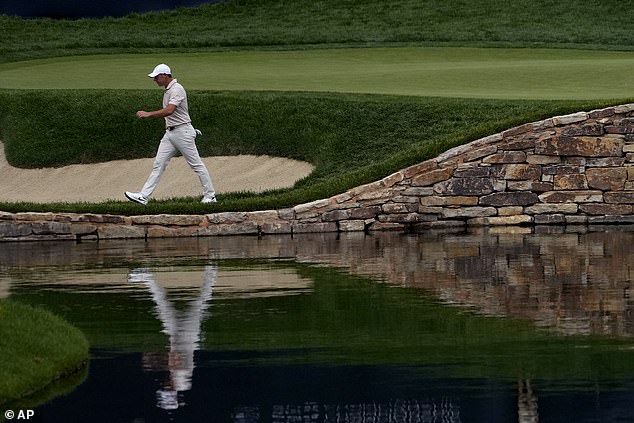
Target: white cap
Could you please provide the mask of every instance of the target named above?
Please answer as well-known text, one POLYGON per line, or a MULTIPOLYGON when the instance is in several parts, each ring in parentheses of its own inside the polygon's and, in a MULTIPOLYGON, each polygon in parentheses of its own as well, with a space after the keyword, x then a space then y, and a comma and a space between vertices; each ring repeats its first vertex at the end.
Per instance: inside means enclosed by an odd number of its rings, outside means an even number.
POLYGON ((153 78, 159 75, 160 74, 166 74, 171 75, 171 69, 165 64, 160 64, 156 66, 152 72, 153 73, 148 74, 149 77, 153 78))

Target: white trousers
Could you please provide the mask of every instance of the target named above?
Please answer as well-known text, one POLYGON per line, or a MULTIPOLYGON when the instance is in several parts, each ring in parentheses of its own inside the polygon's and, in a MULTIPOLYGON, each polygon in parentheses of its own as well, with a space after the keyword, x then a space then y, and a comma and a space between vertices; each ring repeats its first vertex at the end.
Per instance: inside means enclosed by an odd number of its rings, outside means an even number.
POLYGON ((195 130, 191 124, 184 124, 166 132, 160 142, 151 173, 141 190, 141 194, 146 198, 150 198, 158 184, 171 158, 175 156, 179 151, 188 164, 199 177, 203 190, 203 196, 214 196, 215 192, 208 169, 202 161, 199 154, 195 143, 196 135, 195 130))

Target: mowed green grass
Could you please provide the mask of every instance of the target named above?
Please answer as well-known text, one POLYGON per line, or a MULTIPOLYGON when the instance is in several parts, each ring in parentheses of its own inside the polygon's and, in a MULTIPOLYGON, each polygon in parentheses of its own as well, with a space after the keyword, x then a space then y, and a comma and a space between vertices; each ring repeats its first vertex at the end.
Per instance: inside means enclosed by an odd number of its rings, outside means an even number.
POLYGON ((126 54, 76 56, 0 64, 0 88, 17 89, 78 89, 101 88, 124 89, 148 89, 154 86, 146 75, 156 64, 164 62, 171 66, 175 75, 188 89, 213 90, 308 91, 500 99, 584 99, 617 99, 629 97, 634 87, 634 52, 552 49, 505 49, 445 47, 393 47, 389 48, 345 48, 283 51, 237 51, 194 53, 126 54))

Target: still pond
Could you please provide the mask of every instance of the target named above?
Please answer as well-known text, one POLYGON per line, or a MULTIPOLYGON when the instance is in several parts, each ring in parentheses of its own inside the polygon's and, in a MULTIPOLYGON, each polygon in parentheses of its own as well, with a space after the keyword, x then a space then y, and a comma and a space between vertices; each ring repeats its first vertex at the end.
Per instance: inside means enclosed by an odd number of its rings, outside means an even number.
POLYGON ((84 242, 0 243, 0 297, 43 307, 69 320, 85 333, 92 347, 88 370, 60 383, 32 403, 36 415, 29 421, 58 422, 602 422, 634 421, 634 303, 630 297, 634 266, 634 231, 616 227, 594 232, 495 233, 491 231, 410 235, 387 233, 372 234, 242 237, 84 242))

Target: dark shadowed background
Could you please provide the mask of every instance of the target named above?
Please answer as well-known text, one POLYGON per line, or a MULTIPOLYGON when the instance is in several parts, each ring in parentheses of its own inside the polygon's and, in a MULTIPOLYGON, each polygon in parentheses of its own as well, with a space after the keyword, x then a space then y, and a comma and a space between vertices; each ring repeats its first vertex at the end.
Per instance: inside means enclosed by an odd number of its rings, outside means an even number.
POLYGON ((0 14, 28 17, 47 17, 59 19, 73 19, 95 17, 104 17, 108 16, 117 17, 136 12, 138 13, 195 6, 206 3, 217 3, 224 0, 104 0, 100 1, 72 0, 0 0, 0 14))

